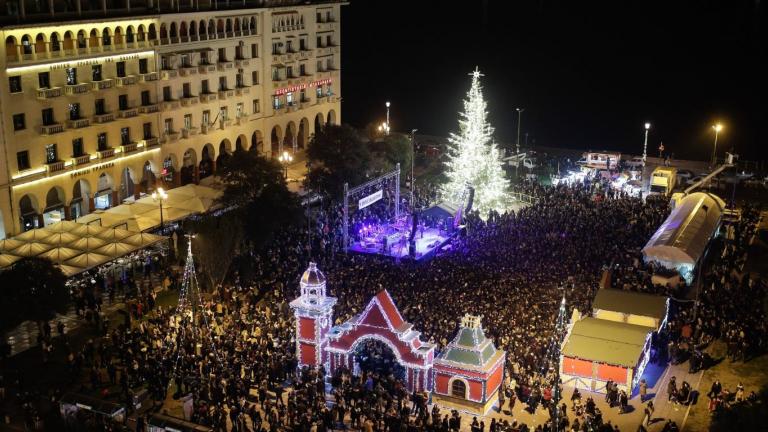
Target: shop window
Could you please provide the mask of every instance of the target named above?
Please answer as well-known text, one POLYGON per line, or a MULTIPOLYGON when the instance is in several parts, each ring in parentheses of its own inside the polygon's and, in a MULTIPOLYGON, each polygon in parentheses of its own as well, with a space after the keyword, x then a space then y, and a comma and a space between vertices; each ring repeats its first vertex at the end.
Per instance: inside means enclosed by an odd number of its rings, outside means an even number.
POLYGON ((457 379, 452 382, 451 389, 451 394, 453 397, 465 399, 466 397, 466 384, 462 381, 457 379))

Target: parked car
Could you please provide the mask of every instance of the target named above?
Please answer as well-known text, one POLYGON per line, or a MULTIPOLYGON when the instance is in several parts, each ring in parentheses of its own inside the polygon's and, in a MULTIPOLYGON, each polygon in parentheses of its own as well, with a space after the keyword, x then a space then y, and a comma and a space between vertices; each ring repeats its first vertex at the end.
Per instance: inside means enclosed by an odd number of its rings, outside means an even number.
POLYGON ((642 157, 635 157, 633 158, 624 162, 624 163, 629 169, 636 170, 641 169, 644 164, 642 157))

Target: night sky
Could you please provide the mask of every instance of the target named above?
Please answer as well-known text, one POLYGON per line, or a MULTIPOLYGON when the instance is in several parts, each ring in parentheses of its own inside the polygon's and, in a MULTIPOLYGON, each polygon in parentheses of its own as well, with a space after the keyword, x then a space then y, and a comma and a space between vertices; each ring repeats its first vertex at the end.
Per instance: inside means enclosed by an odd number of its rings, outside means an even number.
POLYGON ((718 119, 726 125, 717 147, 728 150, 736 144, 736 152, 754 160, 768 157, 768 102, 766 58, 765 4, 759 0, 688 0, 587 2, 581 1, 503 0, 430 1, 426 0, 352 0, 342 13, 342 91, 343 121, 359 127, 384 120, 385 100, 392 101, 392 128, 403 132, 417 127, 421 133, 443 136, 457 128, 457 114, 470 83, 468 74, 477 64, 485 74, 483 87, 498 141, 514 143, 517 127, 516 107, 524 107, 522 131, 534 145, 588 149, 610 149, 641 154, 644 121, 652 122, 648 153, 655 154, 660 140, 674 156, 705 160, 711 157, 713 133, 711 126, 718 119))

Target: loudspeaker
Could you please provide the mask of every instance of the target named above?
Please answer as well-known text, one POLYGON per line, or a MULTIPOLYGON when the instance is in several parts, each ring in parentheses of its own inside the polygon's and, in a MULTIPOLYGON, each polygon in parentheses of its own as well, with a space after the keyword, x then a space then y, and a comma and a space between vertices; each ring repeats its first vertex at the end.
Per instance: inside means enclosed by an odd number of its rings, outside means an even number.
POLYGON ((418 212, 414 211, 413 210, 412 217, 412 228, 411 233, 409 239, 412 242, 414 239, 418 225, 418 221, 419 217, 418 216, 418 212))
POLYGON ((468 186, 469 192, 465 213, 469 213, 471 210, 473 204, 473 200, 475 191, 473 187, 472 186, 468 186))

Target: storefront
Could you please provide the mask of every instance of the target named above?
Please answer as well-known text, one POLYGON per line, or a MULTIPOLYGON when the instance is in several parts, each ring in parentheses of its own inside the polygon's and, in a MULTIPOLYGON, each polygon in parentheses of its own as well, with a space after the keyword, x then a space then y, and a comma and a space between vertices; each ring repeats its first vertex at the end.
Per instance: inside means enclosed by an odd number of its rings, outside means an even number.
POLYGON ((44 227, 61 221, 66 219, 65 213, 63 205, 60 204, 55 206, 45 209, 43 213, 43 221, 44 227))
POLYGON ((95 209, 103 210, 112 207, 112 188, 109 189, 101 190, 94 195, 94 205, 95 209))
POLYGON ((67 424, 75 426, 91 423, 106 425, 114 423, 124 423, 126 411, 124 406, 119 404, 106 401, 85 395, 72 393, 67 393, 59 400, 59 405, 61 416, 67 424))

